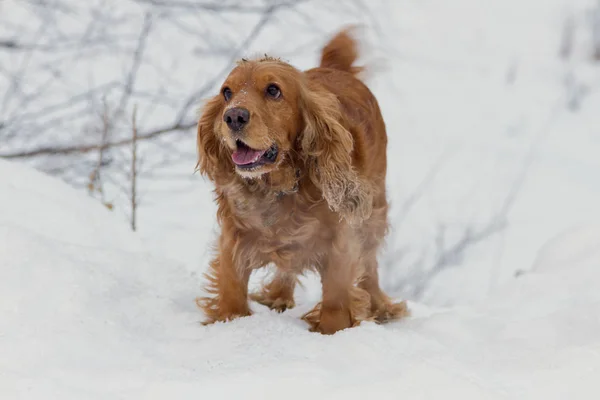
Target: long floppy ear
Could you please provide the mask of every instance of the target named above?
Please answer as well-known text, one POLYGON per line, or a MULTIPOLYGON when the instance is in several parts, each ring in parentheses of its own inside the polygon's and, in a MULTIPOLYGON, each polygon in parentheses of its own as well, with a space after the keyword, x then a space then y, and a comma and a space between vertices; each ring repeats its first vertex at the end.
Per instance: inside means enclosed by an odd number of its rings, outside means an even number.
POLYGON ((199 112, 199 120, 197 130, 197 139, 198 161, 196 167, 202 175, 206 176, 213 181, 217 180, 229 165, 222 143, 217 136, 215 132, 215 126, 216 120, 220 115, 222 107, 220 98, 217 96, 208 101, 199 112))
POLYGON ((324 198, 332 210, 337 212, 351 224, 359 223, 370 217, 372 210, 373 196, 370 184, 362 178, 352 165, 352 154, 354 143, 352 135, 340 122, 342 118, 341 111, 341 105, 335 95, 321 88, 304 86, 301 90, 301 106, 305 126, 300 140, 300 145, 308 170, 310 178, 315 185, 321 189, 324 198))

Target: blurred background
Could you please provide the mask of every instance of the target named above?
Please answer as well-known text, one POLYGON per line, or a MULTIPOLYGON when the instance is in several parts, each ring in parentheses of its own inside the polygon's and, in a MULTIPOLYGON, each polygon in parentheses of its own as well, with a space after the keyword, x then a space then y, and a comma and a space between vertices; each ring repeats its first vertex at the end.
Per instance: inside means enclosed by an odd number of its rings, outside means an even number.
POLYGON ((367 83, 379 100, 388 129, 388 182, 392 229, 380 258, 382 285, 395 296, 439 306, 468 303, 484 297, 499 286, 535 268, 535 256, 541 245, 564 230, 600 219, 600 0, 243 0, 0 0, 0 158, 30 164, 90 194, 139 233, 153 251, 184 263, 191 272, 202 273, 210 256, 210 245, 218 232, 211 183, 193 173, 196 161, 195 130, 197 111, 205 99, 214 95, 236 59, 265 54, 281 57, 302 70, 318 65, 320 49, 335 32, 349 24, 361 25, 362 63, 368 67, 367 83))

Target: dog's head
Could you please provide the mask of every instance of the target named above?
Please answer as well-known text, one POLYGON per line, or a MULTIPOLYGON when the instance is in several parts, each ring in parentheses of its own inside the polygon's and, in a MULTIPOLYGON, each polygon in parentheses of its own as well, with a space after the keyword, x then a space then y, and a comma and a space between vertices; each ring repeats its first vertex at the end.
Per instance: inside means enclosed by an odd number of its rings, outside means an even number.
POLYGON ((298 82, 302 73, 289 65, 274 59, 267 58, 253 61, 242 61, 234 68, 221 86, 220 94, 211 100, 205 108, 199 124, 198 137, 201 170, 209 171, 221 168, 230 168, 242 177, 255 178, 268 173, 279 167, 294 148, 296 137, 302 126, 302 119, 299 104, 299 88, 298 82))
POLYGON ((363 184, 352 167, 353 138, 351 134, 342 124, 341 106, 336 96, 319 85, 308 80, 305 74, 288 64, 272 58, 239 62, 222 84, 220 93, 208 101, 203 110, 198 126, 199 170, 219 185, 237 176, 254 179, 267 175, 274 180, 292 180, 297 169, 301 170, 322 192, 330 207, 348 219, 361 220, 370 213, 371 201, 367 183, 363 184))

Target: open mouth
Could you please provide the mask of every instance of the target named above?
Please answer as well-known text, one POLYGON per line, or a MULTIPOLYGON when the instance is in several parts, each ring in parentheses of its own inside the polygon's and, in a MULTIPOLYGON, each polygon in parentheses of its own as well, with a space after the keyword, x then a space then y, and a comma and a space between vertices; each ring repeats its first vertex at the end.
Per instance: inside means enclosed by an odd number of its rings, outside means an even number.
POLYGON ((272 164, 276 161, 278 153, 278 149, 275 144, 266 150, 257 150, 253 149, 240 140, 236 138, 236 149, 232 154, 232 159, 236 166, 243 169, 251 169, 268 164, 272 164))

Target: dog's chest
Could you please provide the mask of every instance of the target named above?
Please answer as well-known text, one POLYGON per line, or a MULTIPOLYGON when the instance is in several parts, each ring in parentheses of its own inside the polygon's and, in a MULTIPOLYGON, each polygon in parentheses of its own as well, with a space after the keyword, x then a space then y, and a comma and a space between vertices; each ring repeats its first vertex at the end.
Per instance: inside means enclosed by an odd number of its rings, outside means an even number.
POLYGON ((276 224, 281 221, 281 217, 286 215, 282 212, 283 208, 279 200, 275 197, 271 197, 255 195, 250 195, 246 194, 245 196, 236 197, 231 201, 233 208, 233 212, 238 219, 248 226, 255 229, 263 230, 276 224))
POLYGON ((330 230, 323 222, 310 204, 305 204, 297 195, 271 196, 259 196, 255 194, 249 196, 237 197, 232 202, 235 216, 244 228, 245 240, 251 241, 256 250, 264 255, 268 260, 279 264, 290 263, 294 260, 299 261, 306 258, 306 255, 319 253, 322 246, 331 235, 330 230))
POLYGON ((302 227, 302 222, 306 223, 311 217, 307 207, 290 197, 273 195, 271 196, 249 196, 241 198, 237 198, 233 201, 234 205, 234 212, 237 218, 243 220, 245 224, 257 231, 262 231, 266 234, 281 234, 285 232, 294 235, 300 231, 302 227))

